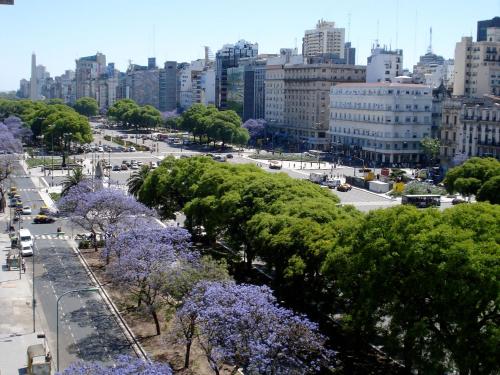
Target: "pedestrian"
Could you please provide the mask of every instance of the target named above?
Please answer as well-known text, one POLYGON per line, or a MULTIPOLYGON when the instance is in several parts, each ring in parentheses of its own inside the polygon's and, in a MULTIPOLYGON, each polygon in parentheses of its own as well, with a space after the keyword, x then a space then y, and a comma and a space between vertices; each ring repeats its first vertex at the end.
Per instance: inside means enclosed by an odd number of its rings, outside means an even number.
POLYGON ((22 260, 22 269, 23 273, 26 273, 26 265, 24 257, 22 260))
POLYGON ((295 170, 295 163, 293 163, 293 167, 295 170))

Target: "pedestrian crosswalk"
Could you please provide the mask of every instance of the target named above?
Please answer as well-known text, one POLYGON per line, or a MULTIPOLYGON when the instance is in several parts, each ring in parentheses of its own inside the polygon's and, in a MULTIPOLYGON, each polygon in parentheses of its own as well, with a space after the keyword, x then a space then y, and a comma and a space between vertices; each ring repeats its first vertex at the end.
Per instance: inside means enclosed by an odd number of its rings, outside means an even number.
POLYGON ((34 235, 35 240, 48 240, 52 239, 55 240, 55 239, 62 240, 67 240, 71 239, 71 236, 67 235, 49 234, 40 234, 38 235, 34 235))

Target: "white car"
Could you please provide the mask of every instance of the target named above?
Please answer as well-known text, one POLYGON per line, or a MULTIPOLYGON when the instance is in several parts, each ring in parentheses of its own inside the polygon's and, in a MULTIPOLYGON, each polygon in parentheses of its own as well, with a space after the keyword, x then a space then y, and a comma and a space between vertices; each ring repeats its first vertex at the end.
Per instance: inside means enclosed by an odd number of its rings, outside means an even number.
POLYGON ((136 148, 132 146, 130 147, 129 148, 129 152, 136 152, 136 148))
POLYGON ((31 207, 29 206, 24 206, 22 212, 23 215, 31 215, 32 213, 31 207))
POLYGON ((132 164, 131 167, 131 169, 135 170, 139 169, 139 166, 136 164, 132 164))
POLYGON ((102 146, 100 146, 97 148, 97 152, 104 152, 104 150, 102 146))
POLYGON ((31 246, 27 245, 23 245, 21 248, 21 254, 23 257, 26 256, 32 256, 33 254, 33 250, 31 246))

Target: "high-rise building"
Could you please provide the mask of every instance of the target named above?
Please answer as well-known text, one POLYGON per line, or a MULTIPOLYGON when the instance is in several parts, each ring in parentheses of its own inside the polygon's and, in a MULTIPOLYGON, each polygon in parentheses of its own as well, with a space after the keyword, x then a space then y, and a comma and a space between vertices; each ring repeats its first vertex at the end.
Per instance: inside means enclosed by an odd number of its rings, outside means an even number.
POLYGON ((177 107, 177 101, 176 97, 177 87, 177 61, 166 61, 164 64, 164 68, 159 70, 159 110, 164 111, 174 111, 177 107))
POLYGON ((330 139, 327 135, 329 123, 329 96, 331 87, 341 82, 364 82, 366 78, 366 68, 362 66, 339 64, 284 64, 284 124, 269 124, 274 130, 286 135, 287 141, 301 149, 329 150, 330 144, 330 139))
POLYGON ((98 52, 96 55, 79 58, 76 62, 75 79, 76 86, 75 99, 78 99, 82 97, 91 97, 99 101, 99 78, 105 73, 107 68, 106 63, 106 56, 103 54, 98 52))
POLYGON ((258 43, 253 44, 243 40, 241 40, 234 44, 224 45, 222 49, 217 52, 216 57, 216 105, 221 109, 227 109, 227 70, 233 67, 237 67, 241 58, 247 58, 256 57, 258 54, 258 43))
POLYGON ((478 21, 477 24, 477 42, 483 41, 487 41, 487 29, 491 27, 500 27, 500 17, 495 17, 489 20, 478 21))
POLYGON ((487 28, 487 40, 477 42, 473 42, 472 37, 462 37, 461 41, 456 43, 455 52, 453 95, 458 96, 477 97, 481 97, 485 94, 500 95, 500 28, 487 28))
POLYGON ((19 89, 17 93, 17 97, 21 98, 26 99, 30 97, 30 85, 29 81, 25 79, 21 79, 20 81, 20 85, 19 89))
POLYGON ((30 96, 29 96, 31 100, 38 100, 38 90, 37 79, 36 60, 36 56, 34 52, 32 54, 31 64, 31 68, 30 89, 30 96))
POLYGON ((330 121, 329 130, 333 147, 337 149, 343 149, 346 154, 361 157, 366 163, 370 161, 380 165, 391 165, 395 163, 401 163, 407 165, 414 165, 419 162, 423 152, 419 142, 425 137, 431 135, 432 96, 430 87, 424 85, 408 83, 397 80, 399 82, 357 83, 344 83, 332 87, 330 94, 330 121))
POLYGON ((403 52, 401 49, 393 50, 387 49, 387 46, 382 47, 378 44, 372 48, 371 53, 367 60, 366 75, 366 83, 385 82, 391 82, 396 77, 403 75, 403 52))
POLYGON ((345 63, 349 65, 355 65, 356 61, 356 48, 355 48, 351 46, 351 42, 346 42, 345 44, 344 51, 344 55, 345 63))
POLYGON ((336 54, 340 58, 344 58, 345 54, 345 29, 335 27, 335 22, 328 22, 323 20, 319 20, 315 29, 306 30, 303 38, 302 53, 305 59, 306 58, 323 54, 336 54))

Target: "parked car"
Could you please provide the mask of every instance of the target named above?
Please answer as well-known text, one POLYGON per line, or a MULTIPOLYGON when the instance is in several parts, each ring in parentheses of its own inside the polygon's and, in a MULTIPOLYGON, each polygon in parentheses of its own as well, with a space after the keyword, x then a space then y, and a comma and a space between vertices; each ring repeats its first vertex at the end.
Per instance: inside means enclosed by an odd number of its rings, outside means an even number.
POLYGON ((132 164, 131 167, 132 170, 136 170, 140 168, 139 167, 137 164, 132 164))
POLYGON ((127 164, 122 164, 120 168, 122 169, 120 170, 128 170, 128 168, 127 164))
POLYGON ((29 206, 24 206, 22 212, 23 215, 31 215, 32 213, 31 207, 29 206))
POLYGON ((231 154, 226 154, 226 158, 232 159, 233 157, 233 155, 231 154))
POLYGON ((352 186, 346 183, 342 184, 337 187, 337 191, 342 192, 346 192, 351 190, 352 188, 352 186))
POLYGON ((36 224, 44 224, 51 223, 55 222, 55 219, 52 217, 44 215, 37 215, 34 219, 33 223, 34 222, 36 224))
POLYGON ((467 202, 463 199, 459 197, 457 197, 453 199, 451 203, 453 204, 451 205, 463 204, 461 203, 465 203, 467 202))
POLYGON ((23 257, 28 256, 32 256, 33 254, 33 250, 32 246, 25 244, 21 247, 21 254, 23 257))
POLYGON ((137 163, 135 163, 139 166, 142 166, 143 164, 143 162, 141 161, 137 161, 137 163))
POLYGON ((119 165, 115 165, 112 167, 112 171, 119 171, 121 170, 119 165))
POLYGON ((129 147, 128 151, 131 152, 136 152, 136 148, 132 146, 130 147, 129 147))

